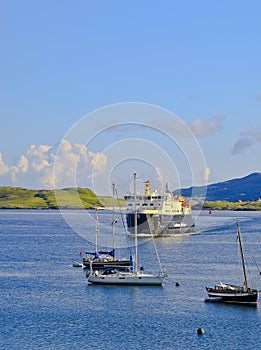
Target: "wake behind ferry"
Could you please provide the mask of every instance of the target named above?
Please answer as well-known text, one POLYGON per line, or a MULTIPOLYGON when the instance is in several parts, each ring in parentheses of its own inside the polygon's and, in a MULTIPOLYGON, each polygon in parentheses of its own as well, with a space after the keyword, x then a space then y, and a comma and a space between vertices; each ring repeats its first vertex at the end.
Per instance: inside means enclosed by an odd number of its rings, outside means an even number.
POLYGON ((134 235, 135 221, 135 211, 137 215, 137 230, 138 236, 167 236, 179 233, 184 233, 192 231, 195 225, 194 219, 191 214, 191 206, 185 199, 183 196, 174 196, 169 190, 166 184, 166 190, 160 194, 155 191, 151 193, 149 180, 145 184, 145 194, 136 194, 136 195, 129 193, 125 194, 124 197, 126 204, 126 215, 127 227, 130 235, 134 235))

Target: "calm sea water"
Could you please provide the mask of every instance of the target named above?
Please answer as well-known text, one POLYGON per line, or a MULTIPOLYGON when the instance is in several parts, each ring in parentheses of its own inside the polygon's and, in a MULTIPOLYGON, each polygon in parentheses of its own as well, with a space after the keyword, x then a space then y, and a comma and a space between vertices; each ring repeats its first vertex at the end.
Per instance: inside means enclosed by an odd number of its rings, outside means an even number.
MULTIPOLYGON (((261 265, 261 212, 215 212, 211 215, 204 213, 197 219, 197 228, 195 234, 157 239, 156 243, 164 270, 169 273, 163 287, 132 287, 94 286, 88 285, 84 270, 71 266, 75 261, 79 261, 79 252, 91 246, 84 235, 78 235, 71 229, 58 211, 45 211, 1 210, 0 215, 0 244, 1 248, 0 263, 0 302, 1 306, 0 349, 156 349, 260 349, 261 313, 260 305, 256 307, 210 303, 205 301, 206 296, 205 287, 220 281, 242 283, 242 273, 240 265, 236 239, 236 221, 239 219, 246 252, 253 254, 257 262, 261 265), (196 331, 200 327, 204 328, 206 334, 198 336, 196 331)), ((142 265, 151 269, 155 258, 152 241, 145 241, 140 244, 139 251, 142 265)), ((77 222, 92 233, 95 224, 81 217, 80 213, 73 212, 77 222)), ((251 279, 256 288, 261 289, 261 277, 252 260, 251 279)), ((110 223, 110 213, 102 212, 99 217, 103 223, 110 223)), ((119 222, 117 231, 123 231, 119 222)))

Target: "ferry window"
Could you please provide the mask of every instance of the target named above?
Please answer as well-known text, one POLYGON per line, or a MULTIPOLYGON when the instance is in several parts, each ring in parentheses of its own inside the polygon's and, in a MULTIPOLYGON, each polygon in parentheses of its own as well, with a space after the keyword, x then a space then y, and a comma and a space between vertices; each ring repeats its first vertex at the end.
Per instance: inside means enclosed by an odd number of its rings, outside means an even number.
POLYGON ((141 204, 144 206, 145 206, 149 205, 146 203, 141 204))
POLYGON ((150 203, 150 206, 154 206, 154 204, 152 203, 150 203))

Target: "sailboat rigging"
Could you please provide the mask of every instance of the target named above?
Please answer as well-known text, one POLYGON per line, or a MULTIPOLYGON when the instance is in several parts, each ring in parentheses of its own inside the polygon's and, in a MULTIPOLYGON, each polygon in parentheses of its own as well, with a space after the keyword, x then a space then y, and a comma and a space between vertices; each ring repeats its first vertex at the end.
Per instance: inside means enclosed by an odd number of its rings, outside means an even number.
POLYGON ((113 242, 111 251, 104 251, 98 250, 98 237, 99 233, 98 218, 98 211, 96 207, 96 219, 95 242, 95 252, 86 252, 86 255, 83 256, 83 264, 86 269, 94 268, 97 270, 104 269, 109 267, 111 268, 115 267, 120 269, 124 269, 130 267, 131 263, 131 259, 116 259, 115 255, 116 245, 116 225, 117 221, 115 215, 115 207, 114 203, 115 191, 115 184, 113 183, 113 204, 112 227, 112 238, 113 242))
MULTIPOLYGON (((161 286, 166 275, 162 273, 156 274, 143 273, 138 267, 138 250, 137 227, 137 208, 135 204, 135 255, 133 263, 131 267, 128 271, 121 271, 115 268, 109 268, 102 271, 94 271, 91 264, 91 269, 90 273, 88 277, 88 281, 90 284, 111 285, 128 285, 143 286, 147 285, 154 286, 161 286)), ((136 199, 136 173, 134 173, 134 195, 136 199)))

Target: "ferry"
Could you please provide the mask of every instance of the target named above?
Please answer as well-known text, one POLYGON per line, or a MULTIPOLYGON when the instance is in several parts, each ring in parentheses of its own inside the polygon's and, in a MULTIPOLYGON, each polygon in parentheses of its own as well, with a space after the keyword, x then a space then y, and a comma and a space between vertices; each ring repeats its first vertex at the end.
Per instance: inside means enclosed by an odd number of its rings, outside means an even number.
POLYGON ((150 181, 145 181, 145 190, 144 194, 138 194, 126 193, 124 197, 126 204, 126 218, 127 226, 130 236, 134 236, 135 218, 137 215, 137 229, 139 237, 146 236, 170 236, 177 233, 181 234, 191 232, 196 225, 191 213, 191 207, 188 201, 187 202, 183 196, 174 196, 172 192, 169 190, 166 184, 166 190, 161 193, 155 191, 151 192, 150 185, 150 181))

